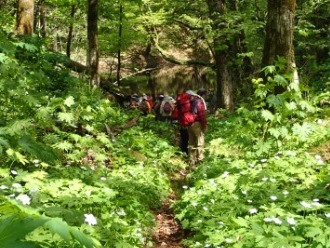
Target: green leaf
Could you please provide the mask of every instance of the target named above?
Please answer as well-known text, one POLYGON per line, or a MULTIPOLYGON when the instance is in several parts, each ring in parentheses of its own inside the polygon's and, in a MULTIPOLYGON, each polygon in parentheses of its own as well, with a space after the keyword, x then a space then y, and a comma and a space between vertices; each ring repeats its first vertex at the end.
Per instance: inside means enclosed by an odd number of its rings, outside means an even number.
POLYGON ((75 102, 73 97, 71 96, 70 96, 66 98, 64 102, 65 105, 69 107, 71 107, 75 102))
POLYGON ((13 44, 16 45, 18 47, 25 49, 30 52, 37 52, 38 50, 39 49, 35 46, 34 45, 22 42, 18 42, 13 44))
POLYGON ((271 107, 272 106, 276 108, 279 107, 280 107, 284 104, 284 100, 283 96, 278 94, 279 95, 272 95, 274 94, 267 96, 267 101, 271 107))
POLYGON ((59 218, 54 218, 50 220, 44 225, 44 226, 48 228, 54 233, 56 233, 60 235, 64 240, 69 241, 71 237, 70 236, 70 231, 69 227, 64 221, 59 218))
POLYGON ((68 123, 72 123, 74 119, 74 117, 72 113, 68 113, 62 112, 60 113, 58 113, 58 117, 60 121, 64 121, 68 123))
POLYGON ((0 63, 3 63, 7 61, 8 59, 9 61, 9 56, 8 58, 5 54, 1 53, 0 54, 0 63))
POLYGON ((302 125, 295 123, 292 128, 293 134, 294 134, 301 138, 301 139, 306 140, 308 137, 313 131, 313 130, 312 126, 308 123, 304 122, 302 125))
POLYGON ((241 227, 249 227, 248 221, 240 217, 236 218, 233 218, 233 221, 241 227))
POLYGON ((274 115, 268 110, 262 110, 261 114, 264 120, 266 121, 270 120, 268 121, 273 121, 274 119, 274 115))
POLYGON ((282 76, 278 74, 276 76, 275 74, 274 81, 278 84, 276 85, 283 86, 287 86, 288 83, 286 79, 282 76))
POLYGON ((64 151, 68 151, 73 148, 73 145, 67 141, 64 141, 53 145, 53 147, 64 151))
POLYGON ((268 66, 267 66, 261 70, 265 72, 265 75, 274 74, 272 73, 276 72, 276 67, 272 65, 268 66))
MULTIPOLYGON (((18 246, 19 244, 21 239, 23 239, 27 234, 31 232, 38 227, 44 224, 47 221, 44 219, 36 216, 34 217, 27 217, 11 215, 3 219, 0 219, 0 247, 16 247, 16 242, 18 246)), ((35 246, 30 246, 33 247, 35 246)))

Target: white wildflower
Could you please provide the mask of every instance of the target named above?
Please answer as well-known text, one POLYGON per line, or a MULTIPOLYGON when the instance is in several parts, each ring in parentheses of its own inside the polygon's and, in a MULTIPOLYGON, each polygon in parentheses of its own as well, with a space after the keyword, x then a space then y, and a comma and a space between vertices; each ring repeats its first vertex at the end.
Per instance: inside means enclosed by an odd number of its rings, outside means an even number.
POLYGON ((276 182, 276 179, 274 178, 270 178, 271 183, 272 182, 276 182))
POLYGON ((88 169, 84 166, 81 166, 82 171, 83 170, 87 170, 88 169))
POLYGON ((285 153, 289 156, 295 157, 296 156, 296 152, 290 151, 288 151, 285 153))
POLYGON ((217 223, 217 224, 221 226, 225 226, 224 222, 220 221, 217 223))
POLYGON ((197 202, 193 202, 190 204, 194 207, 195 207, 199 204, 197 202))
POLYGON ((126 212, 122 209, 119 209, 116 213, 120 216, 126 216, 126 212))
POLYGON ((1 190, 5 190, 9 188, 8 187, 4 185, 1 185, 0 188, 1 190))
POLYGON ((18 174, 16 170, 11 170, 11 174, 13 175, 17 175, 18 174))
POLYGON ((311 208, 313 206, 311 204, 304 201, 301 201, 300 203, 303 207, 307 208, 311 208))
POLYGON ((261 159, 260 162, 263 163, 267 162, 267 159, 261 159))
POLYGON ((317 119, 317 124, 322 125, 323 121, 322 119, 317 119))
POLYGON ((319 200, 320 199, 317 198, 313 199, 313 202, 319 202, 319 200))
POLYGON ((24 194, 19 194, 15 199, 19 201, 24 205, 30 205, 31 201, 31 199, 28 195, 24 194))
POLYGON ((293 217, 289 217, 286 219, 288 224, 291 225, 296 225, 296 222, 294 218, 293 217))
POLYGON ((254 164, 250 163, 251 164, 248 164, 250 168, 254 168, 254 164))
POLYGON ((18 183, 14 183, 13 182, 12 187, 17 189, 22 187, 22 185, 18 183))
POLYGON ((85 192, 86 196, 91 196, 92 190, 86 190, 85 192))
POLYGON ((264 221, 268 223, 273 221, 273 218, 266 217, 265 219, 264 217, 264 221))
POLYGON ((277 200, 277 196, 270 196, 270 198, 272 201, 276 201, 277 200))
POLYGON ((282 223, 282 221, 278 218, 273 218, 273 222, 278 225, 281 225, 282 223))
POLYGON ((188 189, 188 186, 185 185, 181 187, 184 189, 188 189))
POLYGON ((316 207, 320 207, 323 205, 318 202, 312 202, 311 205, 316 207))
POLYGON ((248 203, 252 203, 253 201, 249 199, 247 201, 248 203))
POLYGON ((84 214, 85 218, 85 221, 87 224, 93 226, 91 225, 96 225, 97 223, 97 221, 93 214, 84 214))
POLYGON ((37 159, 36 159, 32 161, 34 164, 39 164, 41 162, 37 159))
POLYGON ((106 177, 101 177, 100 180, 102 181, 106 181, 106 177))
POLYGON ((210 201, 213 205, 215 203, 215 199, 210 199, 210 201))
POLYGON ((322 160, 322 159, 321 155, 316 154, 315 156, 314 156, 316 160, 322 160))
POLYGON ((286 190, 285 190, 281 193, 286 196, 287 195, 290 193, 286 190))
POLYGON ((204 206, 203 209, 204 211, 208 211, 208 208, 204 206))
POLYGON ((247 195, 247 191, 245 190, 241 190, 241 193, 245 195, 247 195))
POLYGON ((216 181, 215 183, 214 179, 211 179, 209 182, 211 186, 217 186, 216 181))
POLYGON ((229 176, 229 172, 227 171, 226 171, 221 175, 223 178, 227 178, 229 176))
POLYGON ((275 160, 279 160, 281 158, 279 156, 275 155, 274 158, 275 160))
POLYGON ((199 219, 198 218, 197 223, 202 223, 202 221, 203 220, 199 219))
POLYGON ((259 211, 255 208, 253 208, 249 210, 249 214, 254 214, 258 212, 259 211))
POLYGON ((262 180, 264 182, 268 181, 268 178, 267 177, 263 177, 262 180))
POLYGON ((227 238, 226 237, 225 242, 229 244, 229 243, 233 243, 233 240, 229 238, 227 238))
POLYGON ((329 213, 325 213, 325 217, 328 218, 330 218, 330 211, 329 213))

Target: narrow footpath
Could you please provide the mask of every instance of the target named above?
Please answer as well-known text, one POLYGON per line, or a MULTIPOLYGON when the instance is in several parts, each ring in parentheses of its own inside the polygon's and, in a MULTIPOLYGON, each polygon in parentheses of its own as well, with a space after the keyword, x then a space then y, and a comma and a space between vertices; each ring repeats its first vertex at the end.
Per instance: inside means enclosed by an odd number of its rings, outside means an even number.
POLYGON ((184 248, 180 241, 184 238, 184 233, 180 225, 174 218, 174 214, 170 206, 172 201, 177 199, 174 194, 170 194, 167 199, 159 210, 155 212, 155 218, 157 222, 157 225, 153 233, 155 245, 153 248, 167 247, 172 248, 184 248))

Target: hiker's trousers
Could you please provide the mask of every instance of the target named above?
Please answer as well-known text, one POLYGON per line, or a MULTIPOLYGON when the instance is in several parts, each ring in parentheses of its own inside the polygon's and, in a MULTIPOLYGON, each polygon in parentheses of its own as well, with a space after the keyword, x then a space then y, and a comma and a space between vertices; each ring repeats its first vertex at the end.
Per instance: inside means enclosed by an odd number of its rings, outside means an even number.
POLYGON ((202 129, 201 123, 197 121, 198 122, 195 122, 189 126, 188 127, 188 134, 189 138, 188 145, 188 150, 189 160, 190 164, 194 165, 204 159, 204 153, 205 137, 204 133, 202 129))

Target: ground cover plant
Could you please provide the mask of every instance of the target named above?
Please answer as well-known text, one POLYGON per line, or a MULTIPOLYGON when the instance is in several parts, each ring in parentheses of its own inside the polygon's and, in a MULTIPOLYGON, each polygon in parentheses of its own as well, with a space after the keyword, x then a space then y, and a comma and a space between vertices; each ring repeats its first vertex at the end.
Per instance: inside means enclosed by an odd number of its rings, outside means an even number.
POLYGON ((2 58, 1 99, 2 103, 0 137, 1 166, 0 171, 0 235, 0 247, 141 247, 152 244, 151 232, 155 222, 152 210, 159 207, 171 191, 169 176, 180 163, 177 158, 177 149, 171 145, 171 126, 164 124, 162 130, 167 129, 168 136, 160 136, 159 123, 154 123, 151 117, 141 117, 139 111, 122 110, 104 97, 100 89, 92 87, 62 70, 50 66, 37 45, 25 44, 17 44, 7 41, 2 58), (15 79, 11 80, 12 70, 20 70, 15 79), (66 87, 54 87, 59 82, 66 87), (29 55, 33 56, 34 60, 25 59, 29 55), (32 70, 39 68, 37 74, 32 70), (133 123, 129 129, 127 123, 133 123))
POLYGON ((174 204, 177 219, 181 221, 184 228, 191 231, 192 235, 183 242, 189 247, 329 247, 330 241, 330 202, 329 185, 330 179, 329 168, 329 145, 330 125, 326 109, 322 111, 304 100, 300 91, 292 85, 290 95, 275 96, 263 93, 263 85, 256 85, 256 100, 254 107, 242 107, 238 109, 235 115, 224 115, 217 119, 210 119, 210 127, 212 131, 208 135, 208 159, 189 175, 180 201, 174 204), (272 112, 263 107, 270 102, 276 111, 272 112))

